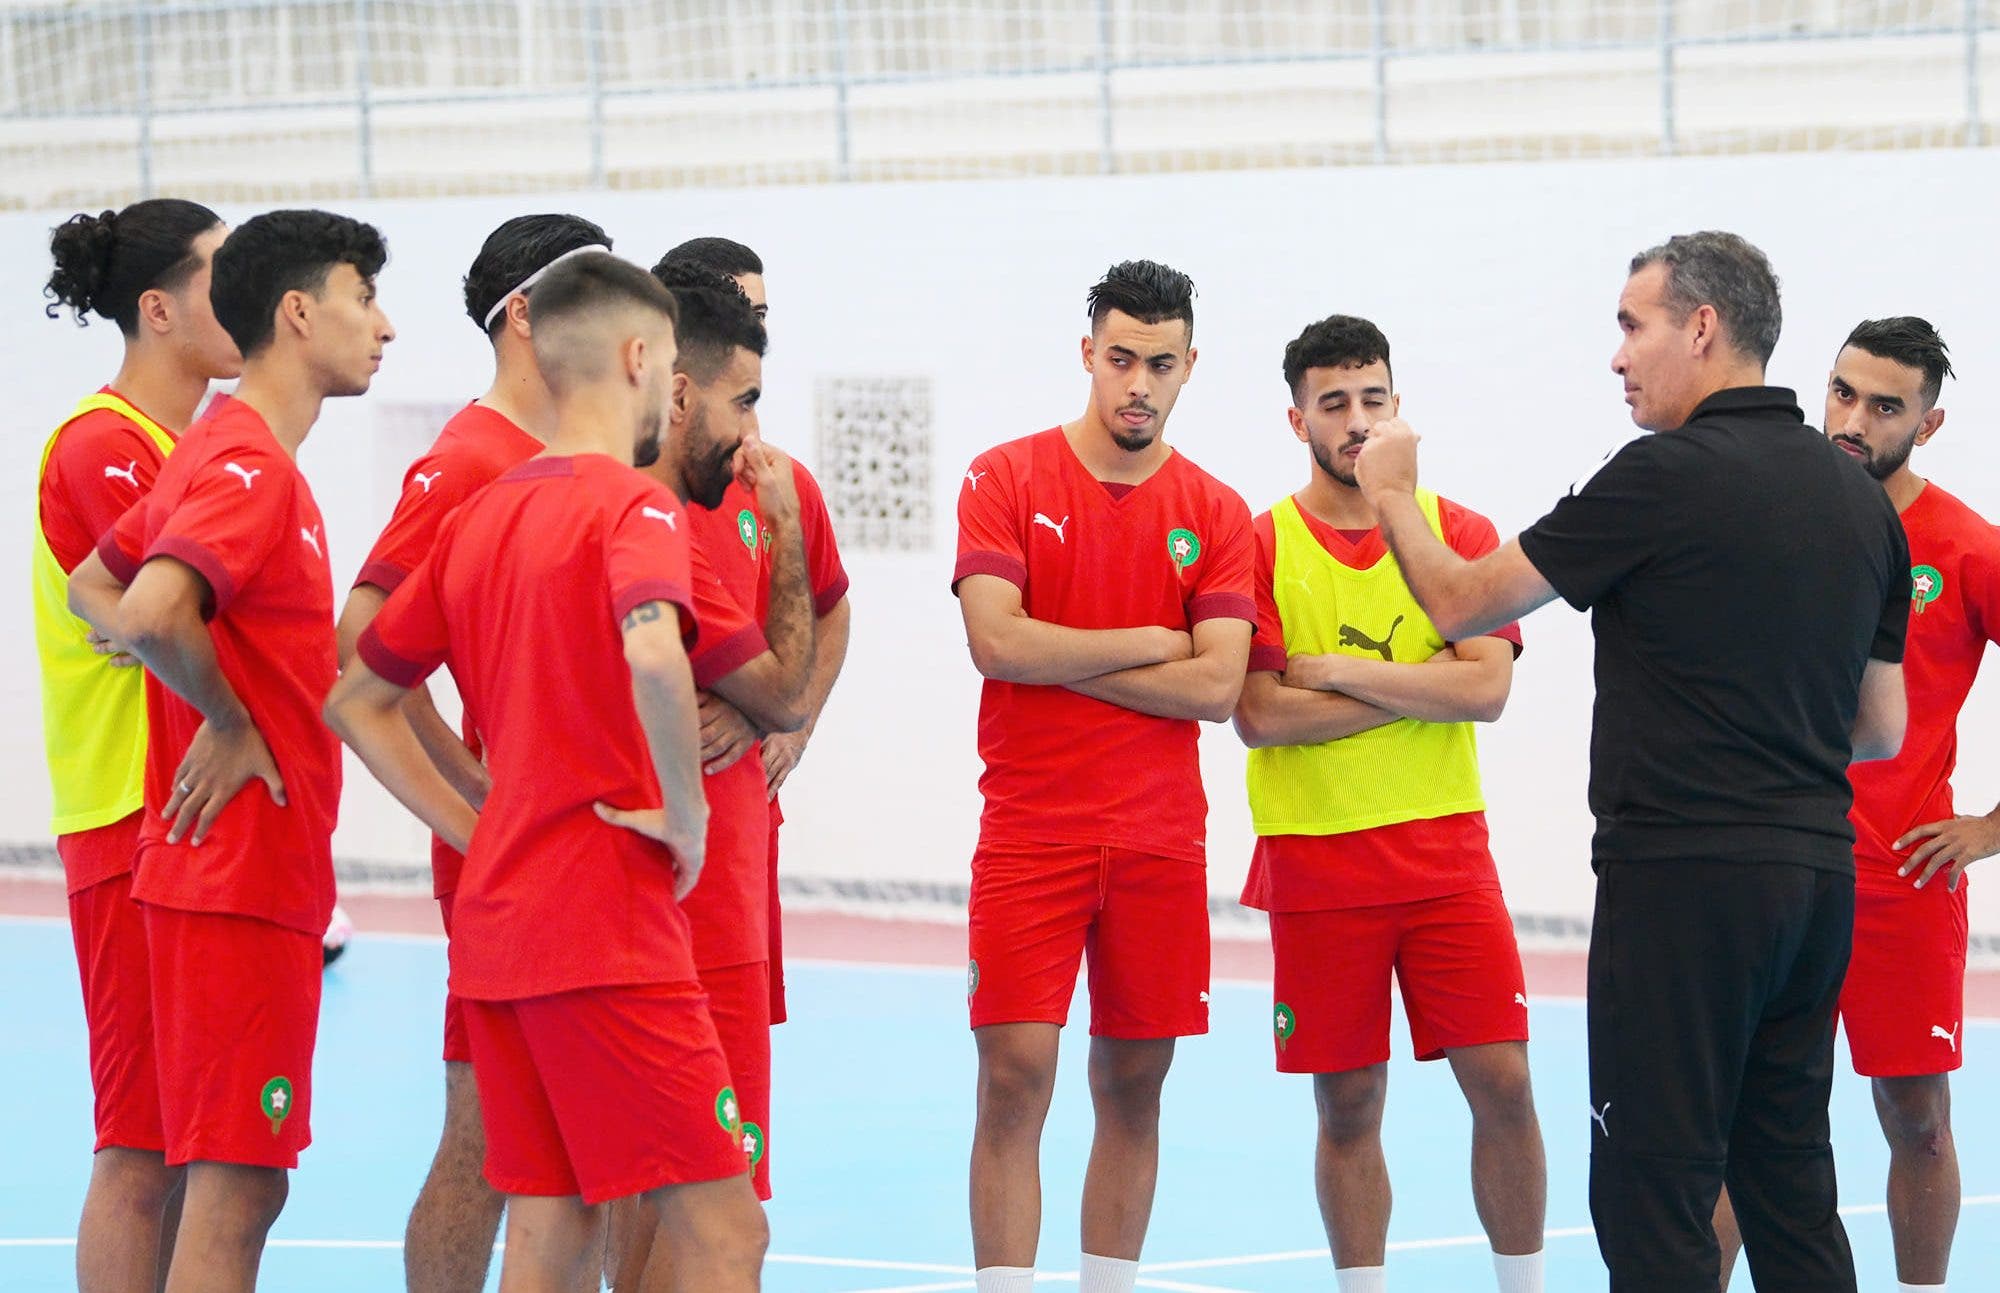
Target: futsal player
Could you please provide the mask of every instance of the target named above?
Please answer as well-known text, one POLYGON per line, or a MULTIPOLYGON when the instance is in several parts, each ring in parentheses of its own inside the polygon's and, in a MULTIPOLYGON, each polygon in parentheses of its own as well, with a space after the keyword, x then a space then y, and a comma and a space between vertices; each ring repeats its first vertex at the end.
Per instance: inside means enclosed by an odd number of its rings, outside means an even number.
MULTIPOLYGON (((1540 1293, 1547 1174, 1527 1062, 1528 1017, 1521 961, 1488 841, 1473 723, 1496 721, 1506 702, 1521 638, 1517 624, 1451 642, 1430 621, 1385 550, 1373 508, 1355 483, 1355 461, 1374 424, 1398 413, 1388 339, 1368 320, 1337 314, 1306 327, 1283 354, 1292 431, 1311 451, 1308 483, 1255 520, 1258 621, 1235 727, 1250 748, 1248 788, 1257 841, 1242 901, 1272 914, 1275 1055, 1280 1072, 1312 1073, 1319 1116, 1316 1186, 1342 1293, 1381 1293, 1392 1195, 1381 1140, 1389 1051, 1391 971, 1400 986, 1418 1059, 1447 1058, 1472 1111, 1474 1200, 1491 1244, 1500 1293, 1540 1293)), ((1423 489, 1415 495, 1426 527, 1460 557, 1473 561, 1499 546, 1490 520, 1423 489)))
POLYGON ((164 1163, 143 917, 130 892, 142 821, 146 739, 143 679, 94 647, 91 628, 68 610, 68 579, 122 514, 147 492, 214 379, 234 378, 242 366, 234 343, 216 320, 209 301, 210 259, 228 231, 212 210, 181 199, 150 199, 116 212, 76 215, 52 231, 48 315, 68 307, 81 327, 92 314, 117 325, 124 342, 121 366, 110 384, 85 397, 52 434, 42 452, 30 562, 45 741, 55 807, 51 828, 64 869, 89 1039, 96 1145, 75 1251, 82 1293, 156 1287, 170 1260, 181 1172, 164 1163))
MULTIPOLYGON (((693 558, 695 610, 703 635, 689 657, 696 688, 720 697, 764 730, 791 730, 805 722, 804 694, 813 669, 813 612, 800 533, 799 503, 789 462, 761 446, 756 435, 765 332, 732 280, 697 265, 658 266, 653 272, 674 295, 679 313, 670 421, 683 437, 735 456, 739 471, 716 507, 691 507, 684 513, 693 558), (773 596, 767 625, 760 626, 757 607, 760 579, 768 563, 773 596)), ((745 1161, 760 1199, 769 1198, 770 1091, 768 803, 760 760, 754 747, 747 756, 704 776, 709 822, 704 880, 684 901, 698 977, 707 997, 742 1115, 745 1161)), ((633 1289, 644 1287, 666 1288, 677 1255, 651 1245, 657 1228, 644 1217, 621 1217, 612 1226, 621 1250, 617 1287, 633 1289)))
POLYGON ((1079 418, 980 453, 963 476, 955 582, 973 662, 984 678, 979 725, 985 807, 972 870, 967 998, 980 1061, 971 1178, 972 1234, 979 1293, 1023 1293, 1031 1287, 1040 1224, 1039 1145, 1079 962, 1088 948, 1092 1013, 1089 1076, 1097 1126, 1083 1192, 1081 1285, 1089 1293, 1133 1289, 1157 1175, 1159 1099, 1177 1037, 1207 1032, 1208 948, 1205 805, 1197 760, 1197 721, 1224 722, 1237 706, 1255 618, 1249 514, 1240 497, 1168 446, 1163 430, 1195 362, 1192 281, 1172 268, 1142 259, 1114 265, 1086 296, 1091 329, 1080 345, 1091 394, 1079 418))
POLYGON ((1661 433, 1629 442, 1516 540, 1470 563, 1432 535, 1415 498, 1415 433, 1395 418, 1378 425, 1357 461, 1357 477, 1414 594, 1441 632, 1454 640, 1490 631, 1557 597, 1593 612, 1597 698, 1590 760, 1597 896, 1588 974, 1593 1221, 1614 1291, 1711 1289, 1720 1259, 1710 1215, 1725 1178, 1738 1209, 1756 1281, 1764 1288, 1854 1289, 1852 1258, 1837 1212, 1828 1119, 1835 1007, 1847 962, 1855 902, 1848 763, 1894 755, 1905 727, 1901 662, 1911 586, 1903 531, 1882 491, 1804 420, 1793 393, 1763 384, 1781 320, 1777 280, 1762 252, 1731 233, 1678 235, 1634 257, 1617 311, 1622 339, 1613 360, 1637 425, 1661 433))
MULTIPOLYGON (((494 376, 486 392, 447 421, 433 445, 408 468, 394 513, 368 554, 340 615, 339 640, 343 668, 352 661, 357 641, 386 600, 427 556, 444 518, 467 498, 508 470, 538 453, 553 428, 552 398, 534 360, 527 297, 548 267, 583 250, 609 250, 611 240, 599 226, 573 214, 535 214, 508 219, 486 238, 463 280, 466 315, 485 333, 494 353, 494 376)), ((448 992, 444 1013, 445 1118, 438 1148, 408 1221, 403 1249, 407 1286, 416 1293, 469 1293, 484 1288, 505 1198, 483 1178, 484 1136, 460 1001, 448 992)), ((475 809, 483 802, 488 783, 477 732, 468 720, 460 736, 441 719, 424 685, 409 691, 403 712, 442 773, 475 809)), ((448 937, 463 856, 435 836, 431 846, 434 889, 448 937)))
POLYGON ((554 266, 528 297, 535 360, 555 402, 547 451, 509 471, 446 518, 428 556, 377 613, 327 705, 328 720, 402 802, 465 856, 454 907, 450 984, 461 1000, 486 1132, 486 1179, 509 1196, 502 1287, 527 1293, 570 1293, 602 1263, 594 1205, 636 1193, 649 1196, 681 1264, 682 1287, 732 1293, 754 1289, 767 1230, 743 1161, 741 1116, 690 953, 688 925, 677 903, 702 878, 708 812, 701 784, 694 689, 684 642, 695 638, 686 520, 677 495, 715 502, 728 480, 729 455, 682 429, 663 437, 675 352, 673 298, 643 269, 596 251, 554 266), (401 712, 406 689, 449 662, 482 741, 493 787, 478 814, 438 771, 401 712), (674 489, 632 469, 661 455, 674 489))
MULTIPOLYGON (((1951 1126, 1949 1073, 1962 1064, 1968 864, 2000 851, 2000 808, 1983 815, 1956 815, 1950 778, 1957 759, 1957 721, 1989 642, 2000 641, 2000 537, 1990 522, 1909 466, 1913 448, 1927 444, 1946 420, 1938 399, 1951 366, 1945 344, 1930 322, 1909 316, 1862 322, 1846 339, 1828 379, 1825 433, 1878 480, 1902 521, 1913 564, 1905 671, 1910 703, 1907 735, 1896 758, 1853 768, 1856 893, 1853 952, 1838 1006, 1855 1070, 1871 1079, 1876 1108, 1890 1151, 1887 1199, 1900 1293, 1942 1293, 1959 1210, 1960 1174, 1951 1126)), ((1738 1243, 1726 1193, 1717 1211, 1726 1288, 1738 1243)))
POLYGON ((294 459, 327 398, 365 393, 394 334, 376 299, 374 279, 387 257, 381 236, 369 225, 321 211, 273 211, 240 225, 213 255, 210 295, 215 316, 244 357, 236 395, 218 399, 182 439, 148 494, 121 517, 71 579, 71 608, 147 666, 148 734, 144 823, 131 895, 143 906, 166 1165, 187 1165, 184 1208, 166 1288, 172 1293, 231 1293, 253 1289, 266 1235, 286 1199, 288 1170, 310 1140, 311 1070, 321 990, 322 936, 334 901, 330 843, 340 785, 339 747, 319 719, 319 706, 337 671, 331 581, 322 516, 294 459))
MULTIPOLYGON (((771 1023, 786 1021, 781 905, 778 883, 779 837, 783 817, 780 791, 804 754, 844 663, 850 634, 849 580, 841 560, 828 508, 817 480, 795 457, 791 461, 800 503, 800 521, 808 562, 815 614, 813 671, 806 697, 807 721, 795 731, 762 730, 725 699, 710 692, 703 696, 704 760, 717 773, 759 744, 770 802, 769 866, 771 906, 768 921, 770 936, 771 1023)), ((678 245, 663 256, 656 273, 681 264, 697 264, 729 276, 745 295, 760 323, 769 319, 764 261, 752 248, 723 237, 699 237, 678 245)), ((760 623, 769 601, 769 564, 765 562, 759 596, 760 623)))

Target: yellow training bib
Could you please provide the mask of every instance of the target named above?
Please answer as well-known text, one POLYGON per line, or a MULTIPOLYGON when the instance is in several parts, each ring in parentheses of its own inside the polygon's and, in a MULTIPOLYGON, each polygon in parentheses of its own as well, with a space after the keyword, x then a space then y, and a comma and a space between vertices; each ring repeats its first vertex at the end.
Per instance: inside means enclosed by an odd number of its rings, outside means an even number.
POLYGON ((54 797, 53 834, 71 834, 114 823, 142 807, 147 731, 142 670, 115 667, 86 641, 90 626, 67 610, 67 576, 49 545, 42 523, 39 483, 57 439, 75 419, 96 410, 110 410, 138 425, 166 455, 172 450, 174 437, 123 399, 105 392, 87 396, 47 440, 38 472, 31 558, 31 579, 35 640, 40 660, 44 736, 54 797))
MULTIPOLYGON (((1247 785, 1255 830, 1258 835, 1330 835, 1484 809, 1473 726, 1470 722, 1441 724, 1405 719, 1339 740, 1316 745, 1268 747, 1249 751, 1247 785)), ((1343 653, 1419 665, 1446 645, 1404 581, 1393 553, 1361 571, 1336 560, 1311 532, 1292 497, 1272 508, 1275 537, 1274 588, 1287 655, 1343 653)), ((1436 494, 1419 489, 1416 498, 1433 532, 1443 537, 1436 494)))

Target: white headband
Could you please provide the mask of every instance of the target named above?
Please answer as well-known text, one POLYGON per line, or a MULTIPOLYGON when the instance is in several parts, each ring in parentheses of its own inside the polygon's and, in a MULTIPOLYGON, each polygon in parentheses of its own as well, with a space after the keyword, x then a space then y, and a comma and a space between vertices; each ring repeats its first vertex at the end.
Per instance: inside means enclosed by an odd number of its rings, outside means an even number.
POLYGON ((491 324, 512 298, 525 293, 538 282, 552 269, 566 260, 582 254, 595 252, 610 253, 610 247, 599 244, 592 244, 573 249, 560 255, 529 275, 516 286, 501 296, 489 310, 482 323, 482 329, 490 331, 491 324))

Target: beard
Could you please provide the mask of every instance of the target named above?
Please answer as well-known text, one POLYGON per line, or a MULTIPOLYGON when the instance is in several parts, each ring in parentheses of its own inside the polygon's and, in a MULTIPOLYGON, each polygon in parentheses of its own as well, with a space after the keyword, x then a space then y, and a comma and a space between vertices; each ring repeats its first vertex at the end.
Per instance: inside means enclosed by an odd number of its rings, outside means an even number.
POLYGON ((1140 411, 1152 414, 1152 420, 1142 429, 1129 429, 1116 419, 1108 424, 1113 441, 1123 450, 1134 453, 1141 452, 1151 447, 1158 438, 1163 427, 1164 419, 1157 410, 1146 404, 1130 404, 1119 411, 1140 411))
POLYGON ((1309 442, 1313 458, 1321 471, 1341 484, 1350 487, 1356 487, 1358 483, 1353 463, 1315 439, 1309 442))
POLYGON ((690 501, 710 511, 719 506, 734 475, 734 457, 741 444, 740 438, 733 442, 722 443, 710 437, 707 413, 697 405, 691 412, 690 419, 684 431, 687 459, 683 477, 690 501))
POLYGON ((1898 472, 1907 462, 1915 446, 1916 436, 1914 431, 1910 436, 1878 453, 1856 438, 1850 437, 1835 437, 1838 442, 1854 445, 1863 451, 1862 465, 1871 477, 1878 481, 1884 481, 1898 472))
POLYGON ((633 451, 633 466, 642 469, 655 465, 661 454, 662 419, 657 409, 647 415, 642 425, 640 436, 635 440, 633 451))

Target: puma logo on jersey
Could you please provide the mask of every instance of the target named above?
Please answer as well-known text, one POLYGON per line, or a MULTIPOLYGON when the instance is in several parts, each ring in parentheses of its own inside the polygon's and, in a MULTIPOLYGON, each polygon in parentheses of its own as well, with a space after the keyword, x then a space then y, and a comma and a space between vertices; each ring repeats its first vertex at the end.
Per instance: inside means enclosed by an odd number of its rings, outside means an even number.
POLYGON ((670 530, 677 531, 676 514, 660 510, 651 506, 643 506, 642 511, 642 516, 660 520, 664 522, 670 530))
POLYGON ((1941 1026, 1933 1025, 1930 1030, 1931 1037, 1946 1040, 1955 1055, 1956 1051, 1956 1032, 1961 1024, 1955 1023, 1951 1029, 1947 1030, 1941 1026))
POLYGON ((1605 1118, 1612 1103, 1608 1100, 1601 1110, 1594 1107, 1590 1110, 1592 1119, 1596 1122, 1600 1130, 1608 1140, 1609 1134, 1605 1118))
POLYGON ((318 532, 318 526, 309 529, 301 527, 301 537, 313 550, 315 554, 323 557, 318 532))
POLYGON ((1343 624, 1339 633, 1339 645, 1344 646, 1357 646, 1377 652, 1385 662, 1394 662, 1391 646, 1394 635, 1405 617, 1399 614, 1392 623, 1385 638, 1377 642, 1355 627, 1343 624))
POLYGON ((1525 1009, 1528 1005, 1527 1000, 1523 994, 1517 992, 1514 996, 1514 1002, 1525 1009))
POLYGON ((426 495, 430 492, 432 484, 443 475, 441 470, 427 474, 421 472, 413 473, 412 479, 421 485, 426 495))
POLYGON ((1066 545, 1064 530, 1070 518, 1067 514, 1061 523, 1055 522, 1042 513, 1036 512, 1033 518, 1033 524, 1047 527, 1056 533, 1059 540, 1066 545))
POLYGON ((125 468, 120 468, 113 465, 105 465, 104 470, 104 477, 108 479, 115 478, 123 478, 136 489, 138 485, 136 478, 136 460, 132 460, 125 468))
POLYGON ((969 486, 976 492, 979 479, 990 473, 984 472, 975 472, 968 470, 965 474, 965 478, 969 486))
POLYGON ((262 469, 246 469, 233 461, 225 463, 224 470, 240 477, 243 481, 247 491, 253 487, 254 479, 257 475, 262 474, 262 469))

